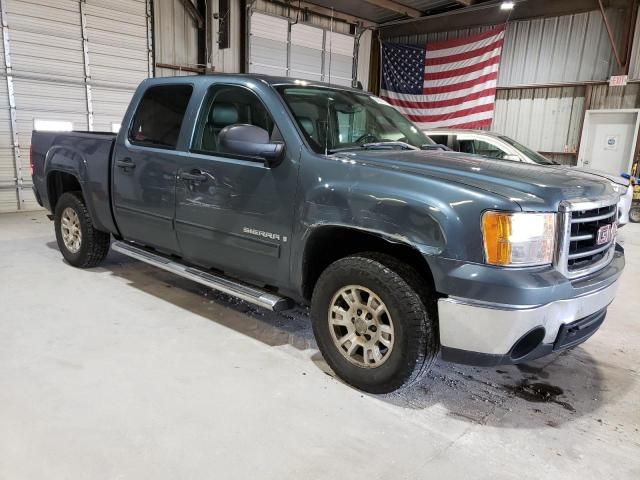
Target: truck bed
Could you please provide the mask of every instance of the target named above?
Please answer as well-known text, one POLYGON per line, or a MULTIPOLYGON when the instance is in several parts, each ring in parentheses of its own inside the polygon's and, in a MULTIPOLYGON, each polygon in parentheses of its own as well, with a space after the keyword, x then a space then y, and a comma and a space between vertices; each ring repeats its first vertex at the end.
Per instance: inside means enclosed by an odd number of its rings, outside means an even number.
POLYGON ((78 181, 97 228, 116 234, 116 229, 111 212, 110 197, 111 160, 116 134, 109 132, 86 132, 82 131, 64 132, 33 131, 32 135, 31 150, 31 163, 35 196, 41 205, 51 211, 51 196, 55 189, 55 183, 62 181, 66 173, 74 175, 78 181))

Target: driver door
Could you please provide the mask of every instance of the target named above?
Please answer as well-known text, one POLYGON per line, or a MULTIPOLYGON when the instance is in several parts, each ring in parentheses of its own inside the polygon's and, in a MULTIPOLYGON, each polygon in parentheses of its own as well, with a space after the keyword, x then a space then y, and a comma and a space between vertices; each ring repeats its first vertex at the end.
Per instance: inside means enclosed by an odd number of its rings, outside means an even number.
POLYGON ((277 284, 279 279, 288 278, 288 264, 298 164, 292 157, 294 149, 285 150, 285 156, 278 165, 268 166, 261 159, 223 153, 219 149, 220 131, 227 126, 237 124, 251 124, 267 130, 273 140, 282 141, 277 127, 256 93, 240 85, 214 84, 208 90, 198 118, 190 150, 179 160, 176 193, 175 227, 183 257, 192 262, 207 267, 212 267, 266 284, 277 284))

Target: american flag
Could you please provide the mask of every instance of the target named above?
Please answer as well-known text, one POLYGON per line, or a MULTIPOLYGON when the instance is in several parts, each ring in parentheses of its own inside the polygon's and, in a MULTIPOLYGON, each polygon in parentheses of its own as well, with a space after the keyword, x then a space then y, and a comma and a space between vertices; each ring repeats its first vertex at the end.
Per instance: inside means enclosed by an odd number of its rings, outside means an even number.
POLYGON ((384 43, 382 53, 382 75, 381 96, 421 128, 426 129, 441 127, 464 128, 481 128, 490 126, 493 116, 498 72, 501 52, 504 40, 504 25, 479 34, 463 38, 427 44, 425 48, 405 45, 384 43))

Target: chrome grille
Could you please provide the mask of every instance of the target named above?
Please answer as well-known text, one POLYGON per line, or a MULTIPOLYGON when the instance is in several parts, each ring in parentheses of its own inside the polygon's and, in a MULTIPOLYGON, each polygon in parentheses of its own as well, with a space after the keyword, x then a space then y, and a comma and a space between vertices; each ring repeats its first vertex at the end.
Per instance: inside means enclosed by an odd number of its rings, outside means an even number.
POLYGON ((598 231, 601 227, 609 225, 617 221, 617 205, 611 205, 595 209, 571 212, 571 232, 568 259, 568 270, 573 271, 587 267, 601 260, 606 256, 606 252, 612 247, 615 240, 611 239, 605 244, 598 245, 597 240, 598 231))
POLYGON ((571 278, 587 275, 607 265, 613 257, 615 242, 615 237, 607 239, 606 243, 598 244, 598 232, 603 227, 618 222, 618 208, 617 203, 605 202, 592 202, 588 203, 565 204, 561 205, 561 216, 559 232, 558 252, 555 266, 567 276, 571 278))

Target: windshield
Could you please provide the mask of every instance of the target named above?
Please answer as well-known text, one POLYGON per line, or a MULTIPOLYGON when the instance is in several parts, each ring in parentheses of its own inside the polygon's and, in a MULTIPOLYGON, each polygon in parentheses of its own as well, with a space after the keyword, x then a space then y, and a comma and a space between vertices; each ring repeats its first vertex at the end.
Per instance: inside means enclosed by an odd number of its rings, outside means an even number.
POLYGON ((558 165, 559 163, 545 157, 539 153, 534 151, 510 138, 505 136, 499 136, 502 140, 508 143, 518 150, 523 153, 534 162, 538 164, 545 165, 558 165))
POLYGON ((288 86, 278 86, 277 90, 284 99, 313 150, 319 153, 365 148, 373 148, 374 143, 376 147, 391 148, 422 148, 435 144, 431 140, 401 114, 382 99, 369 95, 343 90, 320 87, 288 86))

